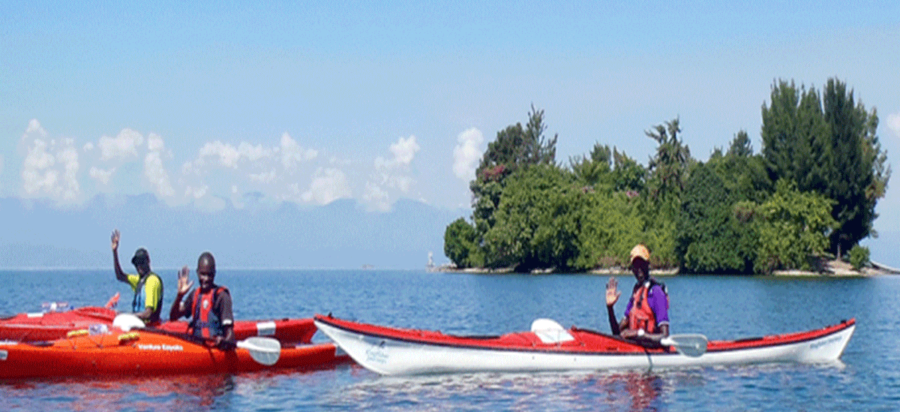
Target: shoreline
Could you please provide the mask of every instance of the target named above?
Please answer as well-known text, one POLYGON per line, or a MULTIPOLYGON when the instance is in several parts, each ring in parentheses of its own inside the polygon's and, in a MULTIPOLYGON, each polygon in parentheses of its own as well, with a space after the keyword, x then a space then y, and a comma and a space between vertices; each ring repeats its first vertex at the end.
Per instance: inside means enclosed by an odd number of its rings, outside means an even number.
MULTIPOLYGON (((760 276, 785 277, 846 278, 862 277, 862 278, 900 274, 897 270, 893 270, 882 265, 875 264, 865 267, 858 271, 845 262, 833 260, 824 263, 823 271, 801 270, 796 269, 786 270, 777 270, 767 275, 754 274, 746 275, 741 274, 725 275, 721 276, 760 276)), ((515 272, 510 268, 491 269, 487 268, 472 268, 458 269, 449 265, 441 265, 427 268, 429 272, 457 273, 494 275, 499 274, 530 274, 523 272, 515 272)), ((631 269, 617 267, 611 268, 598 268, 578 273, 615 276, 631 275, 631 269)), ((663 277, 676 276, 680 274, 678 268, 668 269, 651 269, 650 274, 655 277, 663 277)), ((546 275, 562 273, 552 269, 531 270, 530 275, 546 275)), ((704 274, 691 274, 695 276, 704 274)))

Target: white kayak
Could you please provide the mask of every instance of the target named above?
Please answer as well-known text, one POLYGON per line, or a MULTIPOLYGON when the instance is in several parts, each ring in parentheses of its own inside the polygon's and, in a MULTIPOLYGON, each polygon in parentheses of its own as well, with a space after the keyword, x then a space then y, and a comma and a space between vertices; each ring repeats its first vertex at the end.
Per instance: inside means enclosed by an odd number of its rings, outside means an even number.
POLYGON ((814 363, 837 361, 845 349, 855 329, 855 320, 851 319, 825 328, 795 333, 729 341, 707 341, 702 335, 673 335, 665 347, 647 348, 634 342, 598 332, 573 327, 567 330, 550 320, 540 319, 533 324, 532 331, 511 333, 500 336, 455 336, 432 331, 393 328, 343 320, 329 316, 316 315, 315 325, 361 365, 374 372, 385 375, 404 375, 475 372, 521 372, 630 369, 649 370, 653 369, 789 362, 814 363))

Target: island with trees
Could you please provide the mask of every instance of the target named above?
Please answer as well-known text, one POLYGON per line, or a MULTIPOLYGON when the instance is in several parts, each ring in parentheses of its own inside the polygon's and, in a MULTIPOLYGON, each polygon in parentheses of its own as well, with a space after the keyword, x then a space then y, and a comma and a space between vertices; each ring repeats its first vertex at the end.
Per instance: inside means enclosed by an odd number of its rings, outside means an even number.
POLYGON ((547 136, 543 110, 531 108, 527 124, 508 125, 488 146, 470 184, 473 211, 470 219, 460 218, 446 226, 443 250, 456 270, 572 273, 625 268, 630 248, 644 242, 652 251, 651 264, 654 268, 690 273, 717 274, 770 274, 777 271, 823 272, 823 261, 845 261, 857 270, 868 264, 869 251, 858 242, 876 234, 873 228, 876 202, 885 196, 891 171, 876 132, 878 121, 876 109, 867 110, 842 81, 831 78, 820 91, 780 79, 772 85, 770 100, 762 105, 761 150, 755 154, 747 131, 736 132, 727 149, 716 148, 706 162, 693 158, 681 134, 680 118, 670 119, 643 132, 658 145, 646 166, 613 147, 598 143, 585 155, 569 159, 567 166, 556 160, 557 135, 547 136))

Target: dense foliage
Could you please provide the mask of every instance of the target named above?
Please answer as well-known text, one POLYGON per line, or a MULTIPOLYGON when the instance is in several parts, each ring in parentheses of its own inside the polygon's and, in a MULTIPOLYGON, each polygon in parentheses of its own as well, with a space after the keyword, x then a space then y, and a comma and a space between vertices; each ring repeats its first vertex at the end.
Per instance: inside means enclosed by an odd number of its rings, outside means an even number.
POLYGON ((543 270, 582 271, 602 267, 624 267, 631 247, 642 242, 652 250, 651 263, 654 267, 679 267, 682 271, 696 273, 765 273, 781 269, 815 269, 819 259, 830 254, 841 258, 849 251, 854 264, 867 259, 856 245, 865 237, 874 235, 875 204, 884 196, 891 172, 876 134, 878 119, 874 108, 870 113, 839 80, 829 79, 823 92, 781 80, 772 86, 770 103, 762 105, 761 153, 755 155, 749 135, 743 130, 735 134, 726 152, 718 148, 706 162, 693 159, 682 135, 680 118, 667 121, 643 133, 658 144, 646 167, 617 149, 597 143, 587 155, 570 159, 567 166, 556 163, 556 136, 545 138, 544 112, 532 107, 525 127, 518 123, 498 132, 496 140, 488 145, 470 187, 474 198, 471 222, 461 218, 449 224, 445 233, 445 253, 457 267, 511 268, 517 271, 543 270))

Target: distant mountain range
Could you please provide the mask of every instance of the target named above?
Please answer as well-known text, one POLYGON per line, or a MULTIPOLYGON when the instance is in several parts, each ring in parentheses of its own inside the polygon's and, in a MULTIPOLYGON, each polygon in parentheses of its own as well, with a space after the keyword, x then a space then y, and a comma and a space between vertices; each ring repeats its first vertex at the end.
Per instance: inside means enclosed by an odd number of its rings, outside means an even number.
POLYGON ((149 251, 153 268, 176 268, 186 264, 193 268, 200 253, 207 250, 213 252, 221 268, 306 268, 339 269, 369 268, 414 269, 424 268, 432 251, 436 264, 447 263, 442 250, 444 229, 456 218, 469 216, 471 212, 465 209, 447 210, 410 200, 398 200, 389 213, 367 212, 353 200, 338 200, 324 206, 309 207, 286 203, 267 206, 252 202, 239 210, 229 202, 225 209, 215 212, 199 211, 191 205, 174 207, 167 205, 150 194, 131 196, 98 195, 83 205, 72 209, 60 209, 49 202, 0 197, 0 268, 111 268, 110 233, 117 228, 121 231, 120 259, 126 271, 134 271, 129 260, 138 247, 146 247, 149 251))

